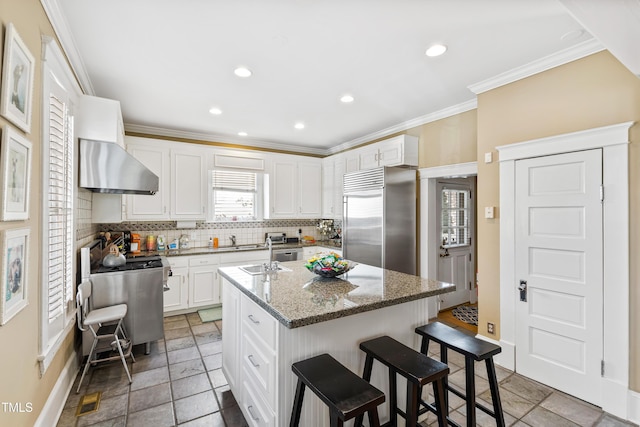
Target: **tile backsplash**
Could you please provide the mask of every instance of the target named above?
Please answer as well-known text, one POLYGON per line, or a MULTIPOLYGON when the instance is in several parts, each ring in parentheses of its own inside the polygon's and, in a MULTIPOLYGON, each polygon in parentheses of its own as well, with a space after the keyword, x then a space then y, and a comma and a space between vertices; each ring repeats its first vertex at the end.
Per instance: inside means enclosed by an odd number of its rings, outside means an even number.
MULTIPOLYGON (((140 234, 142 241, 149 235, 164 235, 167 243, 179 238, 183 233, 189 237, 191 247, 207 247, 210 238, 218 237, 220 246, 231 246, 230 236, 235 235, 237 245, 261 243, 265 241, 265 232, 281 232, 286 233, 288 237, 297 237, 298 229, 302 230, 301 236, 309 235, 320 241, 333 236, 323 236, 317 227, 318 219, 282 219, 280 220, 270 220, 246 222, 214 223, 196 222, 194 228, 177 228, 176 221, 158 222, 132 222, 113 224, 102 224, 98 226, 99 231, 109 232, 129 231, 140 234)), ((334 221, 334 230, 341 227, 341 221, 334 221)))

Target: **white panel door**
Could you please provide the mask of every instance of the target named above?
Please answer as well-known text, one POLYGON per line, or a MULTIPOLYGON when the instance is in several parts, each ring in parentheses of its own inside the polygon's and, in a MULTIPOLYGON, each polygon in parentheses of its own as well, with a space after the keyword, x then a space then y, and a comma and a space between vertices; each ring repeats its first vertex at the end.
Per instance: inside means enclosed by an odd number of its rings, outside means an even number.
POLYGON ((516 161, 516 277, 518 282, 512 285, 523 289, 516 292, 516 372, 597 405, 601 402, 602 319, 603 301, 602 205, 600 194, 602 179, 602 150, 585 151, 516 161))
POLYGON ((438 281, 456 284, 456 291, 439 295, 440 311, 469 302, 472 285, 474 266, 471 239, 474 234, 474 227, 473 208, 475 204, 472 198, 471 185, 467 184, 448 182, 438 182, 437 187, 438 200, 437 205, 439 240, 439 252, 437 276, 438 281))

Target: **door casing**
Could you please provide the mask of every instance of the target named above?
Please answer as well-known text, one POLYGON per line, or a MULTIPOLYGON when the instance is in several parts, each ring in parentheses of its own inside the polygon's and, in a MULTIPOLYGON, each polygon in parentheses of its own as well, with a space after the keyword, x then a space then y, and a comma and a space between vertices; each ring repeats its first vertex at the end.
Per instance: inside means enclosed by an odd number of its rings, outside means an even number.
POLYGON ((517 289, 515 267, 515 160, 599 148, 603 148, 604 224, 603 248, 604 258, 604 286, 603 329, 607 332, 604 336, 604 373, 602 377, 602 407, 604 411, 625 419, 629 416, 629 252, 629 212, 628 155, 629 131, 633 121, 619 124, 496 147, 500 158, 500 344, 503 351, 496 357, 496 362, 507 369, 515 370, 515 306, 517 289))

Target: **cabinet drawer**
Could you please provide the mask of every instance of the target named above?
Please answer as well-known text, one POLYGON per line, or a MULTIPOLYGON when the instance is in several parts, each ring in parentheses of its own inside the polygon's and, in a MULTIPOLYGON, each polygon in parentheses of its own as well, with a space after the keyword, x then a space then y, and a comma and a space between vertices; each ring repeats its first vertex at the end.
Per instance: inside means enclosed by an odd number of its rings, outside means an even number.
POLYGON ((276 354, 269 349, 267 349, 263 342, 251 331, 246 331, 243 334, 242 351, 241 349, 243 367, 248 374, 255 380, 256 388, 265 399, 271 407, 275 407, 275 383, 276 354))
POLYGON ((196 266, 215 265, 219 263, 219 256, 204 255, 206 256, 195 256, 189 257, 189 266, 192 267, 196 266))
POLYGON ((275 426, 275 416, 273 412, 262 398, 255 388, 252 381, 248 377, 250 374, 245 370, 243 373, 244 378, 248 378, 243 382, 242 403, 242 408, 248 425, 254 427, 275 426))
POLYGON ((252 331, 265 342, 267 346, 270 350, 275 352, 275 348, 277 324, 276 318, 274 318, 263 309, 243 295, 241 302, 241 317, 243 324, 243 328, 252 331))
POLYGON ((176 256, 172 257, 167 258, 172 268, 184 267, 188 267, 189 263, 189 258, 187 257, 182 256, 174 257, 176 256))

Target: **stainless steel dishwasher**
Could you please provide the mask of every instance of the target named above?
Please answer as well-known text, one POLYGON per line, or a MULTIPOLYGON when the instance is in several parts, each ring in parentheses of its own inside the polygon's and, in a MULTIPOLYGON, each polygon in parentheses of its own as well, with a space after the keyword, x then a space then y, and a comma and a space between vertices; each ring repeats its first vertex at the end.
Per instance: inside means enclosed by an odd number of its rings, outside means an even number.
POLYGON ((287 261, 295 261, 303 258, 303 252, 301 248, 290 248, 286 249, 282 249, 273 249, 272 254, 272 261, 286 262, 287 261))

